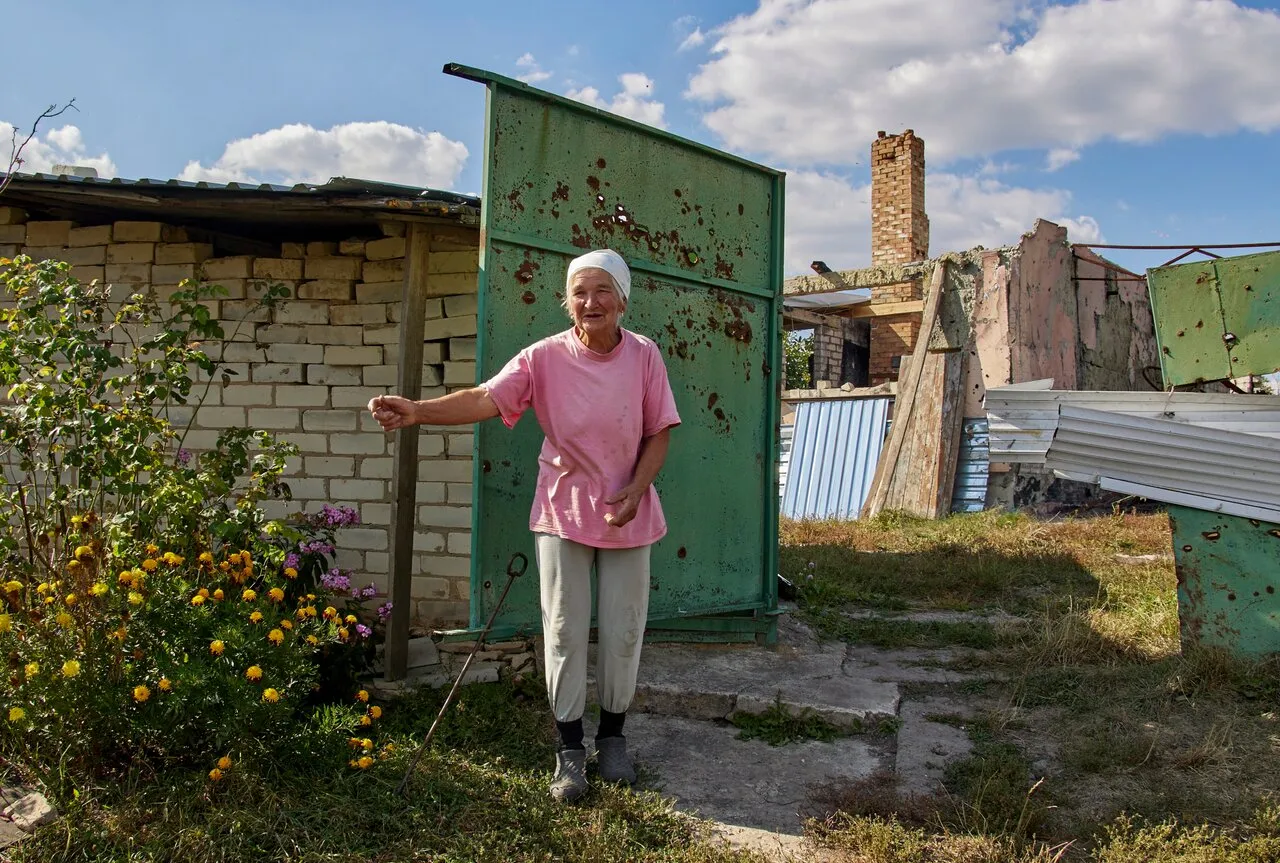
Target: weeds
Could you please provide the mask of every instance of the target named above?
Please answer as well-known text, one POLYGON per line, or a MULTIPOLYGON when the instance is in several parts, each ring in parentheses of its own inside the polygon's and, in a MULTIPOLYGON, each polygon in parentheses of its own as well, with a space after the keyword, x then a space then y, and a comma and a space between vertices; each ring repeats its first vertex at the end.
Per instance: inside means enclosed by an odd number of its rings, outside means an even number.
POLYGON ((807 709, 797 713, 791 712, 779 697, 765 712, 759 714, 736 712, 728 720, 739 729, 738 739, 760 739, 774 746, 806 740, 829 741, 858 732, 862 729, 843 729, 807 709))

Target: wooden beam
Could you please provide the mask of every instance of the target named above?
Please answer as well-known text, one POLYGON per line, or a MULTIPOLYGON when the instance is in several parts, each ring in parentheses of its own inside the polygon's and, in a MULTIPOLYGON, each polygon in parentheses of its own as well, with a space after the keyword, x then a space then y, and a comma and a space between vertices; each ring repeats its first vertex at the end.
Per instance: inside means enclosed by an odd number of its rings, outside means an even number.
MULTIPOLYGON (((401 680, 407 675, 409 627, 411 617, 413 548, 418 470, 418 446, 420 429, 416 425, 396 430, 393 478, 392 528, 389 590, 393 604, 386 636, 385 651, 385 675, 388 680, 401 680)), ((415 222, 408 227, 405 276, 403 285, 397 393, 415 401, 421 397, 422 364, 426 298, 428 291, 431 226, 415 222)))
POLYGON ((842 316, 858 319, 918 313, 924 312, 926 303, 924 300, 874 304, 859 304, 841 312, 842 316))
POLYGON ((805 310, 783 309, 784 323, 793 323, 809 326, 830 326, 839 323, 839 318, 833 321, 832 316, 820 314, 805 310))
POLYGON ((900 380, 899 391, 893 407, 892 424, 889 440, 878 461, 872 484, 860 515, 864 518, 872 517, 883 507, 908 428, 934 322, 936 320, 945 279, 946 261, 938 262, 931 278, 920 329, 905 379, 900 380))

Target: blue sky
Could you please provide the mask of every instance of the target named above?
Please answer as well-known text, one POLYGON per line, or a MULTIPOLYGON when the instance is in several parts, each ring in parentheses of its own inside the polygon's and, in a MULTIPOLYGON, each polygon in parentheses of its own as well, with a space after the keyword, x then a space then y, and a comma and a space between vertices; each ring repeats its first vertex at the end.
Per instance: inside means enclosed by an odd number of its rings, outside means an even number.
MULTIPOLYGON (((816 257, 836 267, 863 266, 869 258, 866 154, 876 131, 912 128, 926 140, 928 210, 933 224, 932 252, 1011 242, 1039 216, 1065 222, 1076 240, 1136 243, 1280 242, 1280 87, 1280 17, 1275 3, 1222 0, 965 0, 723 0, 618 4, 578 2, 255 2, 187 3, 0 0, 2 19, 31 25, 12 31, 0 60, 0 122, 24 126, 47 105, 75 96, 78 109, 45 127, 26 167, 67 159, 120 176, 286 181, 345 174, 475 191, 481 186, 483 87, 440 74, 444 62, 456 61, 519 77, 788 171, 788 268, 795 273, 816 257)), ((1110 253, 1111 258, 1138 268, 1161 262, 1161 253, 1110 253)))

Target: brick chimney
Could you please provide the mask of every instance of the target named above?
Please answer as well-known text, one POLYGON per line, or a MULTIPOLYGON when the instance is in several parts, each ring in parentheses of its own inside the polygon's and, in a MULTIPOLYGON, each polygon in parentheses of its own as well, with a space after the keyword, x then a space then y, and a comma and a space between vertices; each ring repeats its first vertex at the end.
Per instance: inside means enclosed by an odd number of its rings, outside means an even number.
MULTIPOLYGON (((871 196, 872 266, 884 266, 909 263, 928 259, 929 223, 925 210, 925 175, 924 142, 909 129, 897 136, 880 131, 871 148, 871 196)), ((898 378, 899 358, 912 352, 920 327, 920 312, 872 318, 870 340, 869 383, 875 385, 898 378)), ((870 303, 875 304, 904 302, 922 299, 923 283, 916 281, 874 288, 870 303)))

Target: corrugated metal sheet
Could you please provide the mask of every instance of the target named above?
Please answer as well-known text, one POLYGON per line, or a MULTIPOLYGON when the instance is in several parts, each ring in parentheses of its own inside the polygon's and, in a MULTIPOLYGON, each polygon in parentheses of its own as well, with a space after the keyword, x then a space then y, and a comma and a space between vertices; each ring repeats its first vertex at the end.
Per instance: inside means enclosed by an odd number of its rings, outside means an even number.
POLYGON ((958 456, 952 502, 952 512, 980 512, 985 506, 989 474, 989 445, 988 422, 987 418, 971 418, 964 421, 960 450, 958 456))
MULTIPOLYGON (((1143 496, 1174 503, 1186 503, 1187 496, 1248 508, 1258 518, 1280 521, 1280 450, 1271 438, 1233 431, 1205 428, 1189 423, 1062 405, 1055 435, 1046 457, 1045 465, 1063 477, 1114 486, 1121 483, 1144 489, 1143 496)), ((1237 514, 1222 506, 1212 506, 1215 510, 1237 514)))
POLYGON ((823 518, 856 519, 868 492, 884 441, 891 398, 874 398, 803 402, 798 405, 782 507, 782 514, 791 518, 823 518))
POLYGON ((792 443, 794 435, 794 424, 785 424, 780 427, 779 487, 779 496, 780 502, 785 495, 786 486, 792 443))
POLYGON ((1048 389, 1052 380, 990 389, 985 396, 991 442, 991 461, 1011 463, 1043 463, 1058 424, 1059 406, 1069 406, 1197 425, 1202 428, 1280 438, 1280 396, 1193 393, 1066 391, 1048 389))

